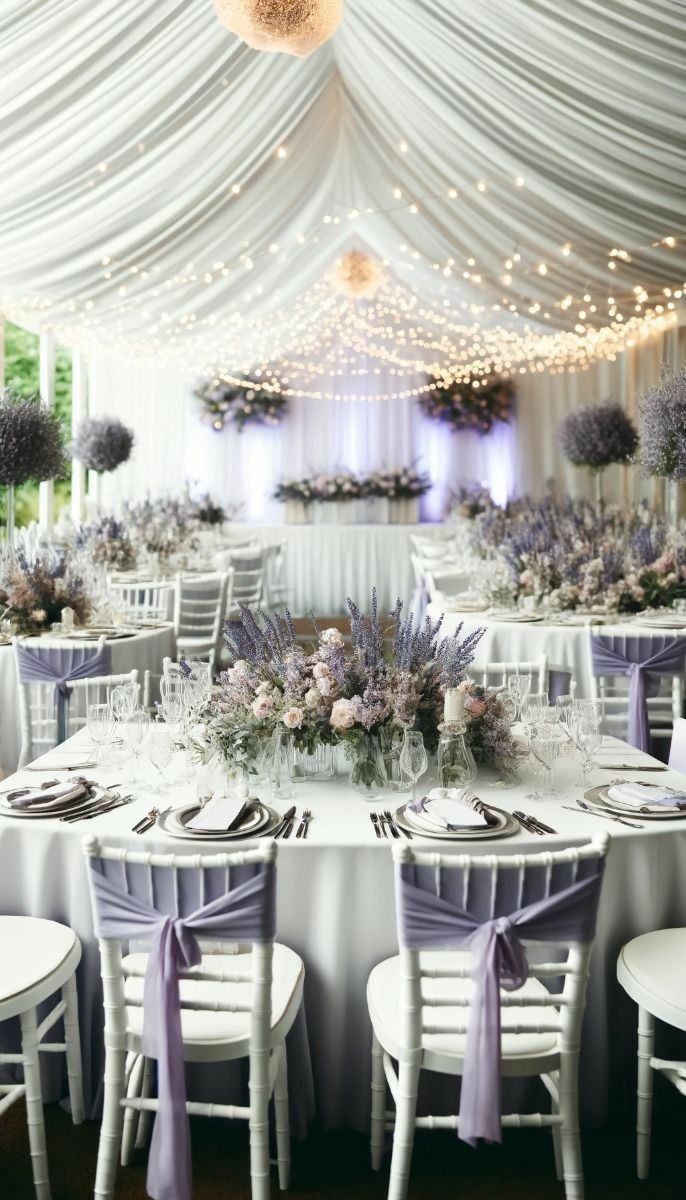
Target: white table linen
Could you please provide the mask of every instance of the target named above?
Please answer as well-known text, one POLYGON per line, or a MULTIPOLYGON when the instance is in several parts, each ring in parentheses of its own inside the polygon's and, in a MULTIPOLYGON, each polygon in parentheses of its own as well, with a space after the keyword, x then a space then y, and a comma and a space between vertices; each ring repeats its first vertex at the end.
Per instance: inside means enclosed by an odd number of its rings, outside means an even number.
POLYGON ((464 635, 479 627, 486 631, 478 645, 472 671, 477 672, 490 662, 505 661, 531 661, 546 653, 550 670, 570 671, 577 685, 576 694, 577 698, 592 698, 592 669, 590 647, 590 635, 643 637, 686 636, 686 630, 655 628, 629 621, 591 626, 568 625, 549 619, 531 622, 502 620, 491 614, 475 611, 464 612, 454 611, 444 612, 444 606, 439 600, 428 605, 427 612, 434 620, 444 613, 442 632, 451 635, 462 621, 464 635))
MULTIPOLYGON (((299 814, 306 805, 313 813, 308 839, 278 842, 278 938, 302 955, 306 968, 306 1006, 319 1121, 326 1127, 350 1125, 364 1130, 368 1118, 370 1032, 365 999, 366 978, 374 965, 397 952, 392 864, 389 841, 377 839, 369 819, 370 805, 339 779, 296 786, 294 800, 299 814)), ((581 1093, 583 1115, 599 1122, 605 1117, 611 1088, 613 1097, 631 1095, 631 1065, 635 1048, 635 1011, 622 995, 614 976, 616 956, 623 942, 648 930, 686 922, 686 821, 671 820, 634 829, 564 809, 581 790, 572 787, 565 796, 539 803, 526 799, 530 780, 506 790, 479 778, 478 796, 504 809, 534 812, 560 832, 554 837, 536 837, 524 831, 500 842, 470 841, 469 853, 540 851, 582 842, 601 829, 612 836, 599 919, 582 1052, 581 1093)), ((191 844, 155 830, 139 838, 130 829, 152 805, 176 804, 194 794, 194 784, 176 786, 162 801, 138 785, 135 803, 89 822, 67 826, 53 818, 31 821, 0 816, 0 912, 52 918, 72 926, 82 940, 85 955, 78 975, 87 1094, 93 1098, 102 1067, 98 953, 93 934, 81 838, 88 833, 115 844, 179 853, 191 850, 191 844)), ((682 787, 685 777, 667 771, 650 779, 682 787)), ((68 745, 82 758, 89 737, 83 730, 68 745)), ((443 850, 465 850, 464 843, 432 842, 443 850)), ((610 781, 613 773, 596 771, 591 782, 610 781)), ((21 771, 15 781, 32 784, 36 777, 21 771)), ((453 1087, 444 1097, 447 1107, 455 1100, 453 1087)), ((384 808, 401 801, 385 795, 384 808)), ((415 837, 417 847, 430 844, 415 837)))
MULTIPOLYGON (((108 644, 111 648, 112 674, 121 674, 134 669, 138 669, 142 695, 143 676, 146 669, 158 674, 162 672, 162 661, 165 656, 176 658, 176 644, 173 626, 169 624, 158 628, 137 631, 132 637, 109 639, 108 644)), ((18 705, 18 689, 13 647, 0 645, 0 770, 6 773, 16 770, 20 751, 20 727, 18 705)), ((76 643, 48 635, 37 639, 30 639, 28 645, 76 645, 97 643, 76 643)))

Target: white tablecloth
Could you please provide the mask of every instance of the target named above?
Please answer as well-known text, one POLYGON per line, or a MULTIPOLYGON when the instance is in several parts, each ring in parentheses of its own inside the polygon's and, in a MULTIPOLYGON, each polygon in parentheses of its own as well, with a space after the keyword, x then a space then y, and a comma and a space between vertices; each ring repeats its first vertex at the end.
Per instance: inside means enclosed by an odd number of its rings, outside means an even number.
MULTIPOLYGON (((169 625, 161 628, 140 631, 131 637, 110 640, 113 674, 125 673, 135 668, 139 670, 139 681, 142 689, 144 671, 149 670, 158 674, 162 672, 162 660, 166 656, 176 659, 176 646, 173 626, 169 625)), ((20 738, 16 673, 13 648, 9 646, 0 646, 0 770, 6 773, 14 771, 19 760, 20 738)), ((47 636, 40 639, 40 644, 55 645, 66 644, 58 638, 47 636)), ((38 644, 38 639, 32 639, 29 644, 38 644)), ((67 645, 95 643, 69 643, 67 645)))
POLYGON ((431 531, 431 525, 300 525, 256 526, 236 524, 230 529, 233 536, 244 535, 265 542, 284 542, 286 546, 286 574, 291 612, 296 616, 304 616, 312 609, 317 616, 346 614, 345 597, 350 596, 363 608, 367 607, 373 586, 378 589, 380 612, 391 610, 399 596, 408 608, 414 588, 410 557, 410 534, 420 532, 427 537, 431 531))
MULTIPOLYGON (((294 802, 299 814, 306 805, 314 814, 308 839, 278 842, 278 938, 301 954, 306 966, 306 1007, 319 1120, 327 1127, 347 1125, 365 1129, 368 1115, 370 1030, 364 994, 369 971, 376 963, 397 952, 392 865, 389 842, 376 839, 369 817, 370 805, 339 780, 298 785, 294 802)), ((534 811, 560 832, 556 837, 538 838, 523 831, 501 842, 469 843, 474 853, 539 851, 582 842, 599 829, 611 833, 612 840, 600 909, 582 1052, 581 1086, 582 1112, 600 1122, 607 1112, 609 1098, 626 1103, 632 1096, 636 1012, 615 981, 615 962, 621 944, 639 933, 672 924, 686 924, 686 821, 672 821, 635 830, 563 808, 580 792, 573 787, 565 798, 540 801, 527 800, 528 779, 511 789, 499 789, 479 779, 479 795, 504 808, 534 811)), ((0 816, 0 912, 48 917, 73 926, 84 944, 84 957, 78 976, 87 1090, 92 1099, 102 1067, 99 968, 80 838, 89 833, 106 841, 181 853, 189 845, 155 830, 140 839, 129 830, 154 801, 141 787, 135 803, 82 825, 67 826, 54 819, 29 821, 0 816)), ((193 785, 175 788, 164 804, 177 803, 193 792, 193 785)), ((644 777, 684 785, 684 779, 672 771, 644 777)), ((83 756, 84 730, 74 738, 76 755, 83 756)), ((455 1104, 455 1083, 449 1080, 445 1102, 455 1104)), ((594 782, 610 778, 608 771, 597 773, 594 782)), ((36 776, 24 773, 16 778, 35 782, 36 776)), ((400 802, 384 796, 384 806, 400 802)))
MULTIPOLYGON (((528 623, 499 620, 480 612, 450 612, 444 614, 442 632, 451 635, 462 621, 464 633, 483 627, 485 632, 477 647, 473 670, 485 667, 488 662, 509 661, 530 661, 546 653, 550 669, 558 668, 572 673, 577 685, 576 695, 580 698, 590 698, 592 673, 590 651, 590 635, 594 633, 611 636, 616 635, 650 637, 679 636, 683 631, 664 628, 651 628, 628 621, 624 623, 596 625, 590 627, 565 625, 547 620, 528 623)), ((440 601, 428 604, 427 613, 435 620, 444 610, 440 601)))

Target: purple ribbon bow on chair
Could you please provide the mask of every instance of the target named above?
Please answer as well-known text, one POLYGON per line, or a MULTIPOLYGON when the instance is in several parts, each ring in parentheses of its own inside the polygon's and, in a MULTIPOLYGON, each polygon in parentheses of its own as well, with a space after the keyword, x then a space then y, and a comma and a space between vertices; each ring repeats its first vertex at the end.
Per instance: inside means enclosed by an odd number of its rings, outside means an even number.
POLYGON ((20 683, 50 682, 54 680, 57 726, 57 744, 62 744, 66 735, 66 702, 71 694, 66 681, 111 674, 111 648, 106 645, 99 650, 83 647, 29 647, 15 642, 17 676, 20 683))
POLYGON ((472 977, 475 984, 467 1034, 460 1108, 459 1138, 474 1146, 479 1137, 494 1142, 501 1142, 501 1021, 500 988, 510 991, 520 988, 529 975, 528 960, 519 936, 546 942, 591 941, 594 935, 596 914, 602 879, 602 868, 598 873, 512 913, 483 921, 443 898, 419 888, 398 874, 397 878, 400 943, 410 949, 470 947, 473 955, 472 977))
POLYGON ((158 1109, 151 1143, 147 1179, 148 1194, 156 1200, 191 1200, 191 1165, 189 1125, 187 1116, 179 980, 183 971, 199 964, 202 957, 197 937, 234 942, 273 942, 276 926, 276 873, 273 864, 265 864, 254 877, 184 918, 167 916, 117 886, 91 866, 90 873, 97 937, 127 940, 145 937, 152 938, 144 988, 143 1054, 158 1060, 158 1109))
POLYGON ((657 680, 650 676, 671 675, 683 672, 686 659, 686 638, 657 638, 646 636, 632 637, 591 635, 592 666, 594 675, 630 676, 628 742, 642 751, 650 751, 650 736, 646 696, 655 692, 657 680))

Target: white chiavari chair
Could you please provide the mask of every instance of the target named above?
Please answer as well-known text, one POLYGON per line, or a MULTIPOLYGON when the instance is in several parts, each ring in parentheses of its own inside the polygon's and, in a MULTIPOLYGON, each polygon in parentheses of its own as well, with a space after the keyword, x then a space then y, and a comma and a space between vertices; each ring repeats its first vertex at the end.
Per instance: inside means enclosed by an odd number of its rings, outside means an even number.
MULTIPOLYGON (((0 916, 0 1022, 15 1018, 19 1019, 21 1031, 21 1049, 18 1053, 0 1052, 0 1066, 20 1066, 23 1071, 23 1082, 0 1083, 0 1115, 21 1097, 25 1099, 33 1180, 37 1200, 50 1200, 50 1191, 41 1084, 40 1053, 65 1053, 72 1121, 79 1125, 84 1119, 81 1055, 75 973, 81 957, 81 945, 73 930, 52 921, 24 916, 0 916), (60 998, 47 1015, 38 1021, 37 1008, 57 992, 61 993, 60 998), (61 1019, 64 1031, 64 1041, 45 1041, 46 1035, 61 1019)), ((12 1189, 8 1180, 9 1195, 12 1189)))
POLYGON ((484 686, 495 692, 507 689, 508 678, 513 675, 529 675, 531 679, 530 693, 545 693, 549 691, 549 676, 547 655, 543 654, 532 660, 514 660, 506 662, 491 662, 482 667, 471 667, 470 675, 484 686))
MULTIPOLYGON (((198 937, 202 956, 200 964, 181 972, 179 991, 184 1062, 221 1063, 249 1059, 249 1104, 243 1106, 186 1101, 187 1114, 247 1120, 250 1126, 252 1200, 268 1200, 270 1193, 269 1129, 268 1110, 270 1098, 274 1099, 279 1183, 282 1189, 289 1187, 290 1147, 285 1039, 296 1018, 303 993, 304 969, 301 959, 290 949, 273 941, 242 938, 240 946, 213 932, 212 941, 198 937)), ((160 1100, 149 1096, 150 1074, 143 1064, 143 1004, 148 955, 137 942, 127 944, 123 937, 99 937, 105 1018, 105 1096, 95 1186, 96 1200, 114 1196, 117 1159, 122 1154, 125 1164, 133 1142, 136 1115, 160 1111, 160 1100)), ((257 874, 275 869, 276 847, 272 844, 229 853, 181 855, 155 854, 107 846, 90 836, 82 844, 91 869, 103 875, 120 890, 154 910, 157 915, 183 919, 200 910, 229 896, 257 874)), ((96 929, 102 912, 91 875, 91 888, 96 929)))
MULTIPOLYGON (((592 639, 597 630, 589 627, 589 659, 591 667, 591 696, 598 704, 602 717, 602 727, 604 733, 626 739, 629 719, 629 680, 626 675, 596 674, 593 669, 592 639)), ((671 740, 675 722, 682 717, 684 701, 684 672, 680 670, 670 674, 662 674, 657 680, 656 695, 647 695, 645 701, 648 717, 650 737, 662 741, 671 740)), ((630 635, 616 639, 623 647, 624 652, 631 655, 633 643, 649 643, 651 638, 644 629, 637 637, 630 635)), ((655 651, 672 639, 660 634, 653 638, 655 651)), ((651 652, 643 650, 636 658, 644 658, 651 652)))
MULTIPOLYGON (((367 1000, 373 1030, 372 1075, 371 1159, 374 1170, 381 1168, 386 1130, 394 1131, 388 1200, 404 1200, 407 1193, 415 1129, 460 1129, 460 1116, 415 1116, 421 1069, 459 1077, 463 1075, 473 992, 471 949, 407 949, 402 940, 403 879, 467 912, 481 922, 505 917, 601 873, 608 845, 607 834, 598 834, 587 845, 540 854, 507 856, 450 854, 417 851, 405 844, 392 846, 397 876, 400 954, 375 966, 368 980, 367 1000), (395 1113, 386 1111, 386 1085, 395 1101, 395 1113)), ((528 977, 517 990, 500 990, 501 1024, 501 1077, 540 1076, 551 1097, 551 1114, 511 1114, 500 1117, 503 1127, 545 1127, 552 1128, 558 1177, 564 1178, 567 1200, 583 1200, 583 1177, 578 1118, 577 1077, 581 1028, 593 941, 558 937, 553 945, 546 937, 545 961, 538 961, 543 946, 519 931, 523 947, 538 947, 538 953, 528 955, 528 977), (550 991, 545 981, 563 980, 562 991, 550 991)), ((445 944, 450 937, 444 927, 441 937, 428 944, 445 944)))
POLYGON ((197 578, 185 578, 181 575, 177 575, 174 612, 174 622, 177 645, 180 656, 203 659, 209 662, 214 673, 218 663, 221 646, 223 624, 232 603, 232 593, 236 573, 230 570, 220 574, 197 578))
POLYGON ((173 583, 165 582, 143 585, 117 582, 111 579, 108 583, 108 596, 112 607, 126 619, 132 622, 141 621, 169 621, 173 618, 175 589, 173 583))

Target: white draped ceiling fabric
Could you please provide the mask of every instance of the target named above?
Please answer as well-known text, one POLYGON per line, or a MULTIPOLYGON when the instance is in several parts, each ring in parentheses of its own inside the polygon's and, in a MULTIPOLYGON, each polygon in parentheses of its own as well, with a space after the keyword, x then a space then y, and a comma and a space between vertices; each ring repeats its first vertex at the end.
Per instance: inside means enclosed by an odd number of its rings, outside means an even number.
MULTIPOLYGON (((686 10, 670 0, 582 0, 561 4, 554 0, 346 0, 341 27, 331 40, 306 59, 253 51, 218 24, 211 0, 3 0, 0 17, 0 306, 9 317, 86 349, 94 362, 129 362, 128 379, 142 377, 141 355, 186 380, 217 372, 236 379, 252 375, 282 383, 312 411, 320 397, 377 398, 390 429, 390 404, 413 398, 432 376, 447 378, 496 365, 521 375, 520 392, 544 372, 586 367, 595 356, 618 361, 654 334, 657 345, 679 319, 686 274, 686 54, 686 10), (350 301, 329 282, 337 256, 360 246, 381 262, 385 279, 374 300, 350 301)), ((126 408, 126 395, 107 394, 103 364, 95 407, 126 408)), ((145 419, 158 423, 165 413, 162 396, 145 419)), ((410 447, 415 426, 407 418, 403 436, 410 447)), ((569 376, 554 375, 569 395, 569 376)))

